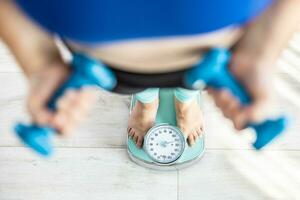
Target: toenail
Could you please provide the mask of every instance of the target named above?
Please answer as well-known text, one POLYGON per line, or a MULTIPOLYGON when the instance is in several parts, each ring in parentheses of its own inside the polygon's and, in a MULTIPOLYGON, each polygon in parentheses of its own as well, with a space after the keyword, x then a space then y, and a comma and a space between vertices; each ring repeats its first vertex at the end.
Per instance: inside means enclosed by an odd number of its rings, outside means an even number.
POLYGON ((132 128, 130 131, 130 132, 133 136, 135 133, 134 129, 132 128))

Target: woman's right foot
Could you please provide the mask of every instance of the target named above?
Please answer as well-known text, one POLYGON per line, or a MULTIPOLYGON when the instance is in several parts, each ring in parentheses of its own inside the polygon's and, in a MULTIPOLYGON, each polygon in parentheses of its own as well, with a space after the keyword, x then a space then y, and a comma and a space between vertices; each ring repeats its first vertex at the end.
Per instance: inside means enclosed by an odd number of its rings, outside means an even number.
POLYGON ((154 124, 157 112, 158 106, 158 98, 153 101, 154 102, 148 103, 142 103, 139 101, 137 101, 132 111, 129 119, 127 132, 128 132, 129 137, 131 137, 138 147, 141 148, 143 143, 144 137, 147 132, 154 124))

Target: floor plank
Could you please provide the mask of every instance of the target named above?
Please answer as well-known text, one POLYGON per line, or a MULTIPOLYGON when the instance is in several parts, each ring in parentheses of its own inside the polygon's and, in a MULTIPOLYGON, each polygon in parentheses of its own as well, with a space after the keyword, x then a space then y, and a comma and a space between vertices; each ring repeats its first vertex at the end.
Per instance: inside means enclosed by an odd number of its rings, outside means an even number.
POLYGON ((25 98, 26 93, 27 95, 28 86, 27 82, 23 74, 21 73, 13 72, 15 73, 2 72, 4 73, 0 73, 1 86, 0 89, 0 102, 2 105, 21 98, 25 98))
POLYGON ((225 199, 236 200, 296 200, 300 198, 300 176, 299 172, 300 160, 300 151, 271 151, 258 154, 256 152, 244 150, 208 150, 200 162, 187 169, 179 171, 179 200, 183 200, 187 199, 192 200, 206 199, 213 200, 225 199))
POLYGON ((140 167, 130 162, 125 149, 109 149, 93 148, 71 149, 59 149, 55 157, 47 161, 43 160, 28 152, 23 148, 19 148, 1 147, 0 152, 0 199, 3 200, 17 199, 24 200, 41 199, 45 200, 66 199, 106 199, 104 200, 135 199, 155 200, 160 199, 173 200, 177 199, 177 175, 176 171, 170 172, 158 172, 140 167))

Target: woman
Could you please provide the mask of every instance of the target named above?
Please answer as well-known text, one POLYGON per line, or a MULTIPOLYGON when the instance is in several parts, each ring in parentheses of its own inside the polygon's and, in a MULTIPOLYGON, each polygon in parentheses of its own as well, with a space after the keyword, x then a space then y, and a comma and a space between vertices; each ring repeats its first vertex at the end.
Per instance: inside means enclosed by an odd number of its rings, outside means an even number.
MULTIPOLYGON (((114 68, 125 71, 139 73, 166 73, 191 67, 197 63, 206 49, 217 46, 234 47, 230 68, 232 72, 250 93, 253 100, 251 105, 244 107, 226 90, 216 91, 209 89, 210 93, 226 117, 230 118, 238 130, 243 129, 247 123, 263 119, 272 91, 270 77, 276 58, 299 22, 300 17, 299 12, 300 2, 296 0, 254 0, 204 1, 192 0, 162 1, 156 0, 148 1, 92 1, 84 2, 67 0, 63 1, 17 1, 1 0, 0 5, 0 36, 12 51, 26 75, 30 84, 30 92, 28 100, 28 108, 34 121, 40 124, 50 124, 63 134, 69 133, 82 118, 94 99, 94 93, 86 89, 78 91, 69 91, 59 100, 57 112, 53 113, 47 110, 46 105, 47 101, 54 91, 68 76, 69 71, 62 59, 50 33, 57 33, 64 38, 73 51, 82 51, 114 68)), ((203 131, 202 112, 194 97, 198 93, 178 88, 174 93, 178 125, 187 137, 191 146, 203 131)), ((152 88, 137 95, 138 101, 129 120, 128 133, 140 147, 143 142, 143 136, 153 124, 158 106, 158 89, 152 88)))

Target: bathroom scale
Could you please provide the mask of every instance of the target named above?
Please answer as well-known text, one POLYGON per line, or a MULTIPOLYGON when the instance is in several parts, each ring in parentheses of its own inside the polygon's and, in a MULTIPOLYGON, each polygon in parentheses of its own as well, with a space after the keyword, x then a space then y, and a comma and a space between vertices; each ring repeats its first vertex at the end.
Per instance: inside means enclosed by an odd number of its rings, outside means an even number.
MULTIPOLYGON (((194 163, 200 159, 205 152, 204 133, 197 139, 192 147, 187 144, 187 139, 176 125, 176 114, 174 102, 174 89, 160 89, 159 94, 159 105, 154 126, 148 130, 144 138, 143 147, 139 148, 135 145, 134 141, 127 135, 127 148, 129 156, 131 160, 141 166, 159 170, 175 170, 184 168, 194 163)), ((130 109, 130 114, 133 109, 137 100, 136 101, 135 95, 132 95, 130 109)), ((197 99, 200 106, 201 104, 201 100, 200 95, 200 91, 197 99)))

